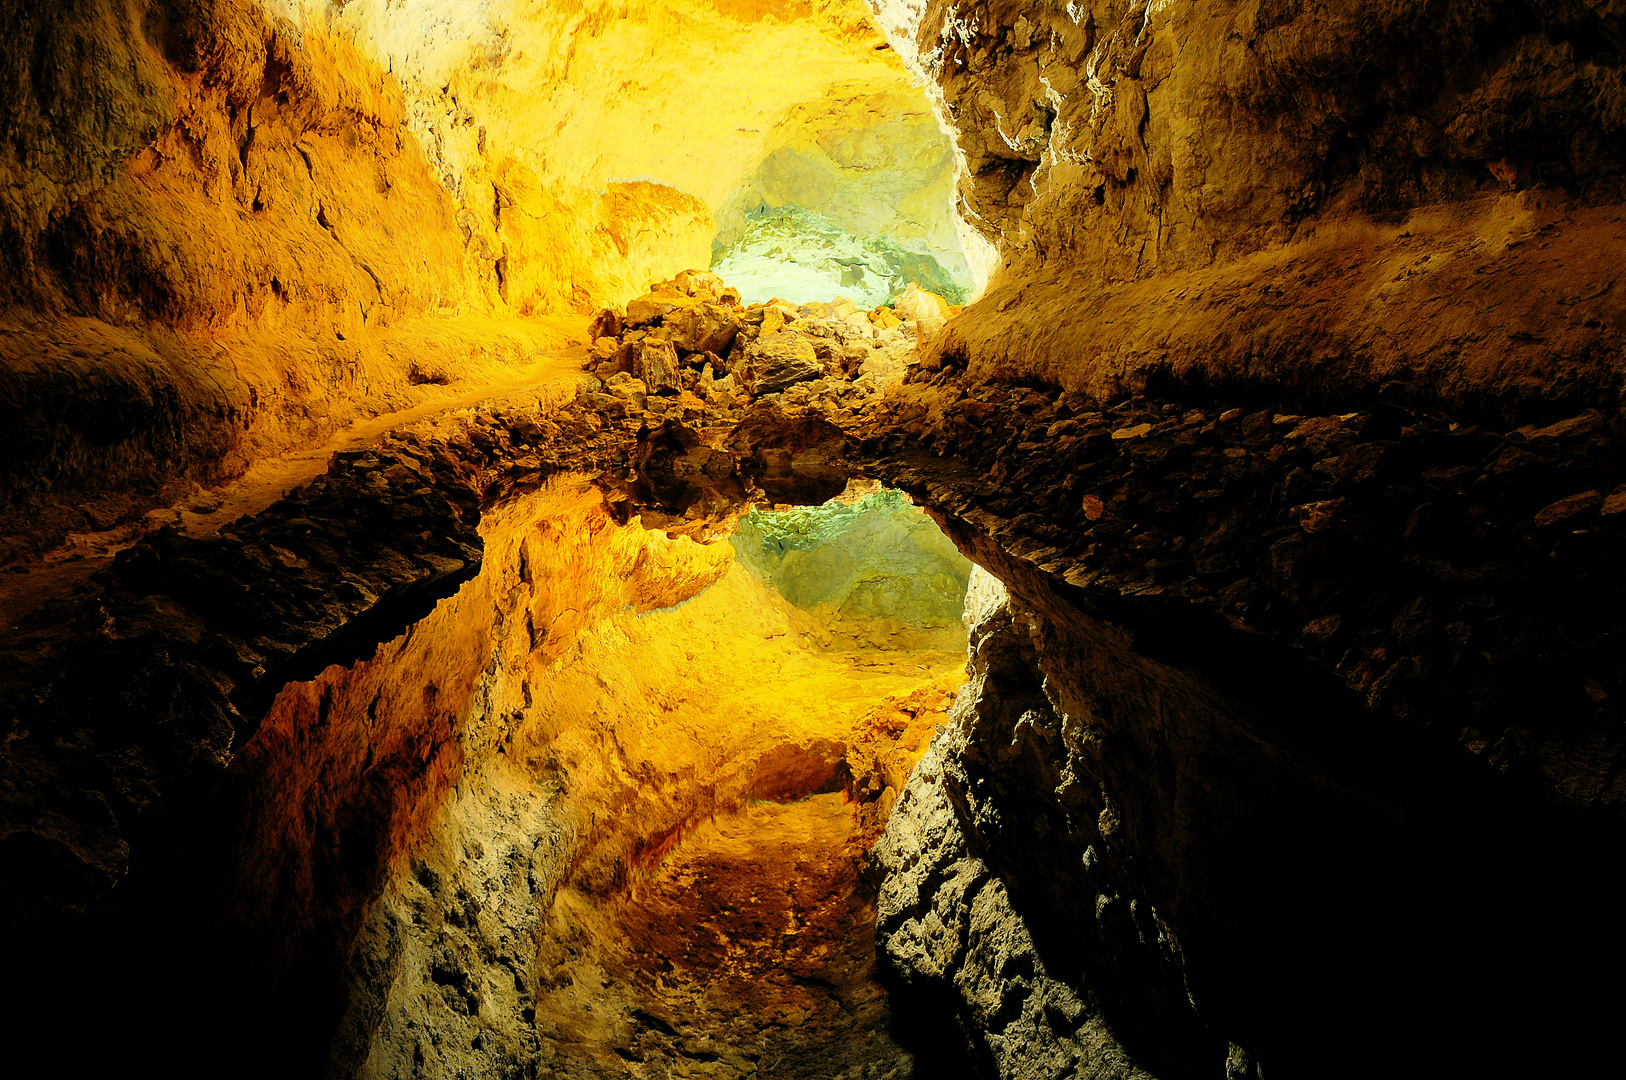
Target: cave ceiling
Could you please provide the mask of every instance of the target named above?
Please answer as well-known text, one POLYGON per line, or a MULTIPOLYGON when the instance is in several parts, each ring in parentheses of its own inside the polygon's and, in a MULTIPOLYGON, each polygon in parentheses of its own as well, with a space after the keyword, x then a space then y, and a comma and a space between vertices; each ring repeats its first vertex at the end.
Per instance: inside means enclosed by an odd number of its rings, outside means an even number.
MULTIPOLYGON (((856 0, 789 5, 694 2, 647 4, 387 3, 365 0, 341 6, 327 17, 328 32, 352 37, 363 56, 398 78, 408 102, 407 128, 421 141, 435 173, 464 208, 482 212, 492 197, 514 200, 518 223, 504 222, 512 303, 553 283, 526 278, 528 251, 552 245, 546 203, 609 234, 630 264, 613 279, 604 258, 577 273, 602 275, 591 287, 594 302, 627 301, 674 268, 709 265, 711 247, 726 248, 737 240, 747 209, 798 204, 860 235, 888 236, 946 258, 959 252, 952 214, 952 153, 923 92, 856 0)), ((319 7, 303 18, 323 19, 319 7)))

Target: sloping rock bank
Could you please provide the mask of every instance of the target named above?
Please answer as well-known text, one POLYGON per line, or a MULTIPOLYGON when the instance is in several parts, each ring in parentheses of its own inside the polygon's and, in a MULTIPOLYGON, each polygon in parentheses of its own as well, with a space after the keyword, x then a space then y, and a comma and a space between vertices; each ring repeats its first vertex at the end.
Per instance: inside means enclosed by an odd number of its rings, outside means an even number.
POLYGON ((998 1076, 1267 1075, 1368 1075, 1383 1068, 1472 1068, 1496 1075, 1601 1053, 1618 996, 1590 976, 1625 955, 1601 862, 1623 846, 1620 586, 1613 571, 1626 545, 1617 427, 1594 412, 1542 427, 1486 428, 1391 406, 1332 416, 1133 399, 1111 406, 1054 388, 963 384, 940 373, 871 427, 854 460, 931 505, 962 548, 1010 589, 974 611, 971 691, 899 804, 878 857, 887 870, 878 931, 901 1014, 912 1000, 924 1032, 945 1009, 961 1017, 968 1063, 998 1076))

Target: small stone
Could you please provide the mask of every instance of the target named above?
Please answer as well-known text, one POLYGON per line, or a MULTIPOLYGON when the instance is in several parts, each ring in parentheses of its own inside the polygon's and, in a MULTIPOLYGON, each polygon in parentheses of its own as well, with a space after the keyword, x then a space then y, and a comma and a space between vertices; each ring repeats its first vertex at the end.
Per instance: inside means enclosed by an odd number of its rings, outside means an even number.
POLYGON ((1323 442, 1330 436, 1337 433, 1352 421, 1358 419, 1359 413, 1309 418, 1297 424, 1285 438, 1292 439, 1319 440, 1323 442))
POLYGON ((1302 632, 1302 636, 1318 644, 1322 644, 1333 638, 1337 633, 1341 625, 1341 615, 1332 615, 1311 621, 1305 626, 1302 632))
POLYGON ((1574 434, 1583 434, 1598 424, 1600 418, 1594 413, 1587 413, 1538 428, 1531 426, 1518 428, 1519 433, 1530 439, 1545 438, 1556 438, 1574 434))
POLYGON ((1331 499, 1303 504, 1295 508, 1302 530, 1309 534, 1317 534, 1329 531, 1333 528, 1338 514, 1344 504, 1344 499, 1331 499))
POLYGON ((1621 485, 1609 496, 1604 500, 1600 510, 1601 516, 1612 516, 1626 511, 1626 485, 1621 485))
POLYGON ((1123 440, 1145 436, 1152 430, 1152 424, 1148 423, 1140 424, 1119 429, 1112 432, 1110 437, 1114 440, 1123 440))
POLYGON ((676 347, 690 353, 709 353, 720 355, 728 351, 740 329, 738 318, 729 309, 711 304, 705 304, 686 310, 673 312, 663 323, 663 335, 676 347))
POLYGON ((704 402, 700 397, 689 391, 685 390, 678 395, 674 407, 680 410, 686 418, 692 419, 700 416, 704 410, 704 402))
POLYGON ((692 298, 679 293, 649 293, 628 303, 624 325, 631 327, 647 326, 663 319, 674 311, 695 306, 698 302, 692 298))
POLYGON ((682 389, 677 352, 670 343, 660 338, 650 337, 640 342, 632 366, 633 374, 643 381, 651 392, 682 389))
POLYGON ((1567 521, 1598 505, 1602 500, 1601 493, 1595 489, 1557 500, 1536 514, 1534 524, 1540 529, 1567 521))
POLYGON ((708 271, 689 269, 678 273, 673 282, 685 295, 694 296, 703 291, 716 295, 721 295, 725 288, 722 278, 708 271))

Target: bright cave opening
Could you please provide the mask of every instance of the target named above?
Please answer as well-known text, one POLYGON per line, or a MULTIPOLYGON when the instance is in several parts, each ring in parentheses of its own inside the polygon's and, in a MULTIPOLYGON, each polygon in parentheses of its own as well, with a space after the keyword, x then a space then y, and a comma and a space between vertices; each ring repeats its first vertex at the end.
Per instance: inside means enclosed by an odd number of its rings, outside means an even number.
POLYGON ((351 963, 351 997, 379 1017, 368 1030, 343 1026, 334 1059, 353 1061, 362 1075, 448 1075, 471 1061, 508 1063, 556 1077, 637 1076, 879 1077, 916 1075, 913 1053, 896 1044, 875 950, 875 879, 867 860, 894 803, 966 679, 963 614, 972 566, 928 515, 900 492, 858 480, 825 505, 760 507, 744 513, 731 537, 703 544, 607 519, 595 488, 554 484, 487 534, 488 565, 510 564, 523 611, 499 630, 525 705, 501 751, 461 780, 372 910, 351 963), (398 972, 387 987, 366 988, 383 966, 398 972))
POLYGON ((975 289, 953 218, 954 165, 952 144, 935 122, 924 96, 917 91, 862 96, 854 100, 836 97, 796 106, 770 134, 771 151, 750 171, 717 214, 718 232, 712 243, 712 271, 739 289, 745 303, 765 303, 776 298, 799 303, 828 303, 842 296, 867 309, 891 304, 912 282, 952 304, 964 304, 975 289))

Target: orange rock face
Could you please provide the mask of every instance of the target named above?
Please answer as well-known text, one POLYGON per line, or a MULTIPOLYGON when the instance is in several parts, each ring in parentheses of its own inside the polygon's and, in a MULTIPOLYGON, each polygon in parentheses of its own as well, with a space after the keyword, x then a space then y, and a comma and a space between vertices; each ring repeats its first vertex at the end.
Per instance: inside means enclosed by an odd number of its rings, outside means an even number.
POLYGON ((243 841, 226 858, 226 894, 208 938, 238 942, 234 961, 290 1031, 276 1060, 309 1060, 338 1021, 332 1055, 341 1068, 380 1071, 427 1057, 435 1069, 550 1065, 563 1075, 613 1064, 629 1054, 681 1064, 696 1053, 818 1062, 830 1043, 852 1042, 852 1063, 908 1063, 898 1047, 866 1037, 885 1028, 886 1004, 874 971, 865 855, 963 678, 961 646, 936 652, 952 634, 890 648, 838 641, 744 570, 728 544, 674 540, 610 518, 600 491, 581 477, 562 476, 483 515, 481 572, 372 657, 287 687, 232 762, 217 806, 243 841))

